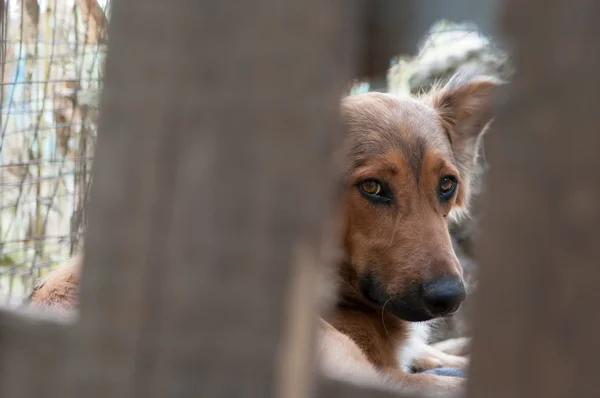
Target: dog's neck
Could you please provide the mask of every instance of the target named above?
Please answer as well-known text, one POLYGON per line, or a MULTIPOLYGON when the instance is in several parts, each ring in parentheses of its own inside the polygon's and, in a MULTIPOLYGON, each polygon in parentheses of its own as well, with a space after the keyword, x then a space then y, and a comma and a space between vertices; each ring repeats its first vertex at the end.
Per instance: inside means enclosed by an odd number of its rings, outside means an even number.
POLYGON ((384 311, 381 306, 371 302, 361 294, 359 284, 359 278, 354 268, 350 263, 343 261, 338 264, 338 289, 334 308, 330 312, 325 318, 332 326, 352 339, 362 350, 373 364, 382 368, 398 368, 397 352, 399 343, 408 335, 410 327, 409 323, 401 320, 389 313, 384 311))

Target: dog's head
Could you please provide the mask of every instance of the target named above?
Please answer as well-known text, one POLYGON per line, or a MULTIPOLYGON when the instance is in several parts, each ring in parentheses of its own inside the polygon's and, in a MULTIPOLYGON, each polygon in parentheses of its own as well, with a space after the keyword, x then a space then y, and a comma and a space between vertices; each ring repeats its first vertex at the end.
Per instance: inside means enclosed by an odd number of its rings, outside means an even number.
POLYGON ((342 115, 347 130, 344 145, 343 243, 347 259, 342 278, 351 278, 354 286, 364 298, 407 321, 423 321, 450 314, 457 310, 466 295, 460 265, 452 247, 448 229, 448 222, 466 212, 472 173, 476 160, 481 136, 492 118, 492 92, 499 82, 489 78, 467 78, 455 76, 447 85, 419 98, 404 98, 382 93, 370 93, 347 97, 342 104, 342 115))

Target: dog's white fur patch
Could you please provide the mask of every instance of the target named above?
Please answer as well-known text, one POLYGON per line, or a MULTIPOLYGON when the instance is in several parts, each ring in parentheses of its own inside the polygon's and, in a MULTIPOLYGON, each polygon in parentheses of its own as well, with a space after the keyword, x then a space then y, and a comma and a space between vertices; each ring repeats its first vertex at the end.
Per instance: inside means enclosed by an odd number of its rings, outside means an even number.
POLYGON ((398 359, 400 367, 404 372, 409 372, 412 365, 416 357, 418 357, 423 351, 427 344, 429 338, 431 326, 429 322, 421 322, 419 323, 409 323, 409 330, 408 335, 404 343, 399 346, 398 353, 398 359))

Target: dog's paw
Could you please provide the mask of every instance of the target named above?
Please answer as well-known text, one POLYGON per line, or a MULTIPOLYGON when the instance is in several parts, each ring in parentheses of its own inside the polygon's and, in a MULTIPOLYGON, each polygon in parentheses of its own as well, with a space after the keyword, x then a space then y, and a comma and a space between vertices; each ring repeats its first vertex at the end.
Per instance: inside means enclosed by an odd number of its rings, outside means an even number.
POLYGON ((413 361, 411 368, 413 373, 421 373, 443 367, 444 366, 441 360, 438 358, 430 356, 421 356, 413 361))
POLYGON ((412 364, 412 368, 415 373, 419 373, 440 368, 467 368, 469 364, 469 358, 443 354, 441 355, 423 355, 415 359, 412 364))
POLYGON ((469 358, 467 357, 461 356, 449 355, 444 357, 442 360, 442 366, 445 367, 456 368, 460 368, 464 369, 468 367, 469 365, 469 358))
POLYGON ((431 345, 431 347, 450 355, 462 356, 466 356, 470 354, 471 339, 467 337, 462 337, 460 338, 455 338, 442 341, 431 345))
POLYGON ((411 364, 412 372, 419 373, 438 368, 467 368, 469 365, 469 359, 462 356, 450 355, 440 350, 428 345, 424 345, 420 351, 419 355, 414 358, 411 364))

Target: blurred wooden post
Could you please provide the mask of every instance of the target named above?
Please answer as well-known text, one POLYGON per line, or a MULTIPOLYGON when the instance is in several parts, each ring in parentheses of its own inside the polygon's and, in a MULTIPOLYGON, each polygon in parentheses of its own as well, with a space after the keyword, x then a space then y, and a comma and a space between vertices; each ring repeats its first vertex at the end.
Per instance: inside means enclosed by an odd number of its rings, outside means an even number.
POLYGON ((33 398, 37 397, 54 398, 64 397, 64 388, 66 377, 65 366, 66 350, 70 323, 63 319, 55 319, 44 314, 34 314, 16 313, 3 310, 0 314, 0 398, 33 398))
POLYGON ((533 398, 596 397, 600 395, 600 379, 597 374, 596 355, 600 356, 600 323, 597 316, 600 299, 600 228, 600 177, 599 92, 600 48, 597 42, 600 35, 600 3, 593 0, 575 0, 567 3, 559 0, 509 1, 504 19, 506 36, 514 45, 517 75, 507 98, 500 108, 500 114, 486 142, 491 166, 487 184, 487 214, 484 227, 481 272, 472 362, 470 396, 492 398, 533 398))
MULTIPOLYGON (((363 34, 360 17, 363 2, 294 0, 282 7, 276 0, 229 4, 221 1, 187 1, 176 3, 143 0, 115 1, 110 30, 111 42, 108 57, 85 257, 80 318, 74 325, 0 312, 0 390, 6 398, 61 397, 181 397, 185 396, 230 397, 304 397, 312 394, 312 298, 324 221, 330 217, 329 209, 334 191, 332 151, 337 139, 339 101, 357 64, 357 38, 363 34), (300 314, 305 316, 304 322, 293 321, 300 314)), ((349 395, 359 390, 328 383, 322 392, 349 395)))
MULTIPOLYGON (((249 2, 185 1, 173 4, 165 1, 131 0, 114 3, 91 205, 82 290, 81 319, 75 328, 68 366, 70 396, 111 398, 141 396, 268 397, 281 391, 280 355, 286 336, 283 328, 293 268, 318 266, 318 244, 335 185, 331 181, 332 149, 336 142, 339 101, 352 71, 356 5, 345 1, 293 0, 283 6, 275 0, 249 2)), ((310 388, 310 349, 299 352, 296 371, 302 375, 287 396, 306 396, 310 388)), ((302 340, 310 342, 311 324, 307 322, 302 340)))

